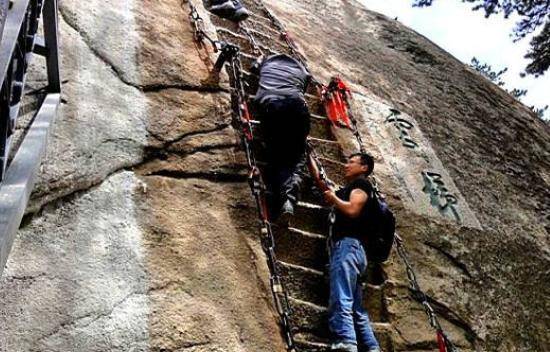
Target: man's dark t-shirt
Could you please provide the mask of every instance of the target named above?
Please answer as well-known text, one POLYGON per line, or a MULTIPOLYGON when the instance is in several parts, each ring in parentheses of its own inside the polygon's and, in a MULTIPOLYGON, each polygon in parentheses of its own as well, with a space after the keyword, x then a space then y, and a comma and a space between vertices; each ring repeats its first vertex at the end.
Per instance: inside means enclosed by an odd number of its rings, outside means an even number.
POLYGON ((345 215, 337 209, 335 209, 336 218, 333 227, 333 242, 345 237, 358 238, 364 245, 366 244, 367 236, 369 229, 369 223, 368 214, 373 205, 373 188, 369 181, 364 178, 358 178, 336 192, 337 196, 344 201, 349 201, 351 193, 355 189, 363 190, 367 194, 368 198, 361 211, 360 215, 356 218, 351 218, 345 215))

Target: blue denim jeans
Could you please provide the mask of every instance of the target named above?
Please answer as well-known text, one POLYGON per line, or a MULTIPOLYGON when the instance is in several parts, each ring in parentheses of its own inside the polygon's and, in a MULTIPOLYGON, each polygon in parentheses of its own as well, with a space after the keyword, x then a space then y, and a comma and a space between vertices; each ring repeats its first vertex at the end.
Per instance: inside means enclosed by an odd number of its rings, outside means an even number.
POLYGON ((371 326, 368 315, 362 305, 362 286, 359 279, 366 269, 367 263, 365 251, 359 240, 345 237, 332 244, 330 263, 330 286, 329 309, 329 328, 336 343, 340 342, 365 346, 370 350, 379 347, 371 326))

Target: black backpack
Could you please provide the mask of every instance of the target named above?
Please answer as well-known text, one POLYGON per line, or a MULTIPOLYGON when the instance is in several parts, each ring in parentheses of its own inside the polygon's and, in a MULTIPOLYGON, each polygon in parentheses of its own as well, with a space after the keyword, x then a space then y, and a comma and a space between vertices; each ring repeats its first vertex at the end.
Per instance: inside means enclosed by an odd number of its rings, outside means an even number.
POLYGON ((389 258, 393 244, 395 235, 395 225, 396 223, 394 215, 388 206, 385 200, 380 194, 375 183, 373 186, 372 198, 373 200, 369 209, 369 231, 367 239, 367 245, 366 252, 368 260, 372 262, 381 263, 385 262, 389 258))

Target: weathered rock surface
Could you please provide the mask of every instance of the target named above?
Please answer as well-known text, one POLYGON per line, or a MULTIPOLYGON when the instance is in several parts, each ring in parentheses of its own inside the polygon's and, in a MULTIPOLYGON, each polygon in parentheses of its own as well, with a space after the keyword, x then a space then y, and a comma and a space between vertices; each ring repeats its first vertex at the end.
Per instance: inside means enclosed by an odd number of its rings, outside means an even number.
MULTIPOLYGON (((244 157, 230 122, 228 81, 224 74, 218 81, 212 73, 213 53, 194 44, 186 3, 179 0, 85 1, 64 0, 61 5, 61 34, 65 101, 35 193, 0 284, 0 351, 284 351, 266 282, 267 274, 258 240, 254 209, 247 184, 244 157)), ((325 80, 337 73, 351 83, 357 97, 353 105, 368 149, 377 159, 376 175, 398 217, 398 224, 421 283, 451 337, 463 351, 545 351, 550 349, 548 284, 550 191, 550 132, 527 109, 430 42, 396 22, 368 11, 354 1, 281 0, 265 2, 281 17, 308 58, 311 69, 318 79, 325 80), (444 180, 447 194, 455 197, 460 220, 428 192, 444 180), (389 108, 399 108, 403 122, 388 120, 389 108), (437 172, 438 176, 423 177, 425 171, 437 172)), ((279 233, 278 257, 284 259, 300 334, 307 341, 310 334, 326 335, 324 282, 322 276, 325 225, 320 223, 324 213, 316 204, 301 204, 293 225, 302 229, 279 233)), ((386 351, 436 351, 435 338, 421 306, 411 298, 403 265, 395 255, 385 266, 386 282, 380 286, 369 285, 366 302, 386 351)), ((250 27, 271 33, 272 38, 260 37, 258 42, 286 50, 253 0, 244 1, 254 13, 250 27)), ((341 152, 333 140, 318 142, 332 176, 339 176, 341 152)), ((357 147, 350 134, 340 130, 335 135, 346 153, 357 147)), ((217 34, 200 1, 195 1, 211 35, 217 34)), ((31 70, 30 83, 43 80, 37 70, 31 70)), ((316 131, 321 139, 329 131, 322 125, 316 131)), ((213 19, 215 24, 236 29, 226 21, 213 19)), ((309 97, 315 111, 319 103, 309 97)), ((323 344, 310 345, 323 350, 323 344)))
POLYGON ((219 183, 195 179, 177 179, 161 177, 146 177, 147 191, 137 199, 142 206, 140 217, 145 233, 146 258, 151 289, 155 292, 151 295, 150 343, 153 350, 177 351, 185 347, 202 346, 191 350, 198 351, 283 351, 274 314, 266 309, 272 297, 265 291, 264 280, 268 276, 264 271, 263 257, 258 257, 259 249, 254 240, 256 233, 253 209, 246 183, 219 183))
MULTIPOLYGON (((156 90, 171 86, 195 88, 199 90, 216 90, 220 88, 216 81, 215 75, 211 75, 212 59, 211 51, 197 47, 193 41, 193 32, 188 20, 188 10, 186 2, 170 0, 161 2, 149 0, 115 1, 88 1, 64 0, 59 10, 67 23, 80 32, 83 38, 94 52, 117 73, 121 80, 128 84, 148 90, 156 90), (183 55, 187 52, 195 55, 183 55)), ((215 35, 210 26, 205 26, 210 35, 215 35)), ((198 6, 200 13, 206 18, 204 8, 198 6)))
POLYGON ((143 242, 143 233, 138 222, 134 194, 140 187, 140 181, 130 172, 123 172, 113 176, 94 189, 48 207, 20 231, 3 277, 0 298, 2 302, 1 321, 0 349, 4 351, 65 351, 74 350, 99 351, 123 349, 145 350, 148 345, 148 320, 150 300, 143 242))
MULTIPOLYGON (((211 50, 195 47, 186 5, 176 1, 92 2, 64 1, 61 6, 61 23, 63 94, 64 103, 27 216, 16 241, 0 284, 0 351, 284 351, 265 281, 267 277, 254 227, 255 223, 243 171, 243 155, 236 149, 237 139, 230 125, 229 102, 224 74, 218 81, 211 79, 211 50)), ((38 86, 43 79, 40 69, 31 68, 29 83, 38 86)), ((207 18, 204 14, 206 29, 213 33, 207 18)))
POLYGON ((120 81, 115 73, 101 59, 94 55, 80 35, 61 20, 62 60, 62 76, 68 81, 63 87, 63 98, 66 102, 62 107, 62 112, 57 122, 45 162, 33 196, 32 210, 52 200, 99 183, 112 173, 141 162, 148 139, 146 118, 148 114, 147 99, 143 92, 120 81))
MULTIPOLYGON (((550 286, 544 278, 550 259, 548 228, 549 220, 550 133, 548 128, 523 105, 424 38, 385 16, 367 11, 359 3, 351 1, 332 1, 328 2, 283 0, 267 3, 284 21, 305 53, 314 74, 325 80, 337 73, 352 84, 357 94, 371 101, 365 104, 354 102, 368 149, 377 157, 379 179, 397 211, 400 233, 406 240, 423 286, 445 318, 452 322, 451 335, 462 345, 490 351, 541 351, 549 349, 548 319, 550 286), (413 205, 423 198, 421 168, 410 174, 417 162, 416 158, 441 164, 436 169, 449 184, 454 181, 459 202, 467 206, 481 225, 457 226, 447 219, 431 215, 429 209, 413 205), (420 132, 428 141, 426 145, 418 138, 419 148, 398 147, 404 134, 385 119, 390 115, 389 108, 397 108, 411 118, 412 128, 400 128, 416 138, 420 132), (394 136, 397 143, 388 148, 388 136, 394 136), (386 106, 386 112, 378 111, 380 103, 386 106), (433 148, 429 154, 421 152, 433 148)), ((395 289, 387 298, 391 315, 390 321, 400 333, 401 343, 396 346, 399 350, 426 348, 433 337, 421 313, 413 313, 421 306, 411 302, 406 289, 395 289)), ((400 286, 406 285, 402 264, 395 258, 386 266, 390 281, 400 286)))

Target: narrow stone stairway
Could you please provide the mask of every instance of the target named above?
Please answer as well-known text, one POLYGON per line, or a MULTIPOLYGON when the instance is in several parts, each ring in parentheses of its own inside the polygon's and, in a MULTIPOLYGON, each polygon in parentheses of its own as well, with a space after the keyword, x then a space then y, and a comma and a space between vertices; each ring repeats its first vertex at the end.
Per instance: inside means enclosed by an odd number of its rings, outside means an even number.
MULTIPOLYGON (((299 351, 316 352, 329 351, 329 334, 327 324, 328 287, 327 279, 323 272, 327 263, 326 242, 328 232, 327 209, 324 205, 320 192, 314 187, 310 178, 306 183, 295 215, 288 228, 274 227, 276 253, 290 299, 295 341, 299 351)), ((310 140, 330 178, 337 183, 343 184, 342 167, 345 157, 339 144, 332 132, 331 127, 314 86, 311 84, 305 98, 312 114, 310 140)), ((370 273, 364 296, 364 303, 368 310, 375 333, 384 351, 389 352, 394 351, 391 337, 392 329, 388 321, 388 314, 384 302, 384 285, 380 268, 369 268, 370 273)), ((247 0, 243 2, 252 14, 244 23, 260 49, 267 54, 274 52, 292 54, 275 25, 255 0, 247 0)), ((257 89, 258 77, 250 73, 250 69, 257 56, 250 38, 242 33, 236 24, 212 15, 211 20, 217 28, 217 32, 220 39, 239 46, 241 50, 241 58, 246 89, 251 98, 257 89)), ((261 146, 257 146, 256 151, 261 161, 261 146)), ((251 103, 252 116, 254 116, 253 106, 251 103)))

